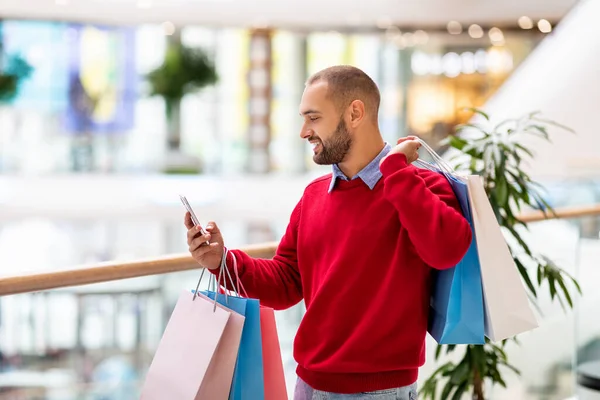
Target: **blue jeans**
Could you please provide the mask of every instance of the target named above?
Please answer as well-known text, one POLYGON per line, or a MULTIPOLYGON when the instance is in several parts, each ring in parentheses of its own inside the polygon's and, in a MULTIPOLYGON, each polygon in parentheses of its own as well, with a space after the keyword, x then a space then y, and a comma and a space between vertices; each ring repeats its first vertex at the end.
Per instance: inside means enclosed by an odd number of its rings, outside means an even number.
POLYGON ((417 383, 404 387, 382 390, 373 392, 352 394, 339 394, 315 390, 299 378, 298 377, 294 395, 294 400, 417 400, 417 383))

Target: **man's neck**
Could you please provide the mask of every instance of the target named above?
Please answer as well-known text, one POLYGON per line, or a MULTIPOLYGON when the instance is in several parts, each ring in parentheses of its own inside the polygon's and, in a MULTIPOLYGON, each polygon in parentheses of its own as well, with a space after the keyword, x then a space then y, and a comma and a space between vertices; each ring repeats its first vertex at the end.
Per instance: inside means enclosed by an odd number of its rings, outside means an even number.
POLYGON ((382 151, 385 145, 384 139, 380 136, 375 140, 365 141, 365 143, 355 143, 351 152, 347 155, 346 160, 338 164, 339 169, 343 172, 346 177, 351 178, 357 175, 362 170, 372 161, 376 158, 378 154, 382 151))

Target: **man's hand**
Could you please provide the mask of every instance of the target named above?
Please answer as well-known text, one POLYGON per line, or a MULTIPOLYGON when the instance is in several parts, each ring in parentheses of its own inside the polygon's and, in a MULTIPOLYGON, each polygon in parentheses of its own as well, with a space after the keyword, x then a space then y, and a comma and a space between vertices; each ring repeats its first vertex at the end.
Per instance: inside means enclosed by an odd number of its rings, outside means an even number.
POLYGON ((187 235, 187 241, 191 255, 203 268, 215 269, 220 267, 224 249, 224 242, 219 229, 215 222, 209 222, 206 227, 206 235, 202 235, 200 231, 200 227, 194 226, 189 212, 186 212, 184 222, 185 225, 188 230, 187 235), (210 244, 205 243, 208 241, 210 244))
POLYGON ((397 145, 391 149, 391 151, 380 161, 380 165, 389 155, 400 153, 398 154, 403 154, 406 156, 408 164, 410 164, 415 161, 419 158, 418 149, 422 146, 415 136, 406 136, 408 137, 401 138, 397 141, 397 145))

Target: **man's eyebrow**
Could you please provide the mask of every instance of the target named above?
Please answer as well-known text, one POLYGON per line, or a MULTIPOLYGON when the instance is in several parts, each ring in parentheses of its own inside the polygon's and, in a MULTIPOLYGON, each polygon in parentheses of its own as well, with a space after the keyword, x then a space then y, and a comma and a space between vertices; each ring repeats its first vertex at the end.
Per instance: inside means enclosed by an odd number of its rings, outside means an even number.
POLYGON ((304 111, 299 114, 302 116, 304 116, 310 114, 319 114, 320 112, 316 110, 309 109, 309 110, 304 111))

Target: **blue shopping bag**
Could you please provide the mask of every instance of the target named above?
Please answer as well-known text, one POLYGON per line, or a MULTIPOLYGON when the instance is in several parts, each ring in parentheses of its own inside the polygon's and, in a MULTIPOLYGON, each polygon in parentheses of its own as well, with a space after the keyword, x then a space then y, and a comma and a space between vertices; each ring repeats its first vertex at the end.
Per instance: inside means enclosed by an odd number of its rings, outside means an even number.
MULTIPOLYGON (((264 400, 264 380, 262 348, 262 339, 260 323, 260 305, 258 300, 254 299, 249 299, 233 296, 226 296, 220 293, 217 298, 217 302, 233 311, 245 316, 245 320, 232 385, 232 389, 230 393, 229 400, 264 400)), ((201 293, 214 300, 215 298, 215 292, 211 291, 201 291, 201 293)))
POLYGON ((449 269, 432 271, 432 289, 431 294, 428 332, 440 344, 485 344, 484 323, 485 325, 483 290, 480 265, 477 248, 471 208, 469 200, 467 184, 450 174, 444 174, 448 180, 459 202, 463 214, 470 224, 473 233, 471 245, 464 257, 456 266, 449 269))

